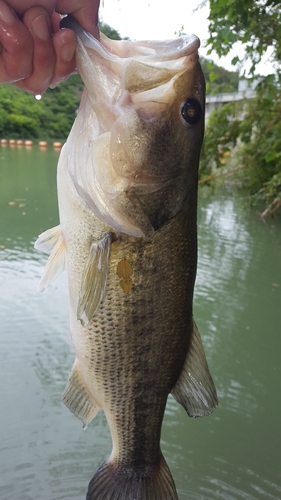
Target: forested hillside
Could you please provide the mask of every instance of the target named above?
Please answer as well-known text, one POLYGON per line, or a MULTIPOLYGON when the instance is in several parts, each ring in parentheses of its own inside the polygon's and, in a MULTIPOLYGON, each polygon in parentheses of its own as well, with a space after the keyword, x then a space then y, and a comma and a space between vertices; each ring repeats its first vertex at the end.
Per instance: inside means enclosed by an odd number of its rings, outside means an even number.
POLYGON ((210 60, 200 57, 200 62, 205 76, 206 84, 206 95, 212 95, 222 93, 226 93, 237 92, 238 88, 239 73, 235 71, 231 72, 215 64, 210 60))
POLYGON ((53 139, 65 139, 67 136, 73 122, 80 101, 83 85, 78 75, 73 75, 68 81, 64 82, 54 89, 46 92, 39 102, 32 95, 22 91, 11 85, 0 85, 0 137, 7 138, 22 139, 39 138, 43 140, 48 138, 53 139))

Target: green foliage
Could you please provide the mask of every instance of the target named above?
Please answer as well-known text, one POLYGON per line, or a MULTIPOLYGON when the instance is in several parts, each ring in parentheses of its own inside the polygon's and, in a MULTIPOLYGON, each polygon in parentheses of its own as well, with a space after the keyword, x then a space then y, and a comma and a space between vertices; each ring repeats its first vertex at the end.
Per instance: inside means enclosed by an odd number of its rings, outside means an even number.
POLYGON ((237 92, 238 88, 238 81, 239 77, 238 72, 232 72, 228 71, 209 60, 202 57, 200 61, 205 78, 206 82, 206 95, 212 95, 222 93, 226 93, 237 92))
POLYGON ((20 91, 14 87, 7 85, 0 85, 0 135, 3 137, 26 138, 33 137, 37 137, 39 127, 41 110, 40 107, 39 102, 26 93, 20 91))
MULTIPOLYGON (((239 42, 243 50, 241 52, 251 63, 250 73, 254 76, 257 64, 270 47, 272 54, 271 58, 275 74, 267 76, 257 87, 256 97, 245 103, 242 107, 237 104, 227 105, 215 111, 209 118, 202 158, 201 172, 205 175, 216 168, 226 165, 221 160, 229 152, 233 152, 229 166, 240 170, 239 177, 243 184, 256 199, 263 199, 267 204, 274 202, 277 207, 276 200, 281 199, 281 17, 280 0, 232 0, 228 3, 223 0, 210 0, 209 31, 210 35, 208 42, 210 50, 215 50, 219 56, 227 55, 235 43, 239 42)), ((235 56, 232 61, 233 65, 240 63, 239 56, 235 56)))
POLYGON ((121 40, 121 38, 119 32, 110 26, 108 24, 101 21, 99 23, 99 28, 102 33, 109 38, 115 40, 121 40))
POLYGON ((266 198, 267 201, 272 201, 272 197, 281 197, 281 187, 275 179, 280 178, 281 168, 281 97, 280 80, 278 83, 270 77, 262 82, 258 87, 257 92, 257 96, 248 106, 247 112, 244 122, 241 127, 241 139, 245 145, 243 151, 242 162, 252 167, 247 183, 251 193, 266 198))
POLYGON ((230 168, 243 168, 239 174, 239 180, 256 199, 261 199, 270 204, 276 198, 281 198, 281 81, 274 79, 271 74, 258 85, 256 98, 245 102, 241 106, 241 102, 227 104, 216 109, 210 116, 206 130, 201 163, 201 175, 208 175, 217 168, 225 167, 225 159, 229 153, 233 153, 230 163, 230 168))
POLYGON ((209 175, 217 168, 221 167, 225 162, 225 158, 236 145, 239 137, 239 128, 241 123, 238 117, 237 103, 229 103, 215 109, 209 118, 205 133, 205 137, 201 154, 200 171, 200 176, 209 175))
MULTIPOLYGON (((281 17, 280 0, 242 0, 232 0, 228 2, 224 0, 210 0, 209 31, 210 34, 208 42, 210 50, 215 50, 219 56, 227 55, 232 48, 235 42, 241 42, 248 58, 252 61, 252 66, 251 71, 254 72, 256 65, 260 60, 270 46, 273 48, 273 59, 280 64, 281 60, 281 17)), ((238 56, 234 62, 238 63, 238 56)))
POLYGON ((80 77, 74 74, 68 81, 62 83, 53 90, 48 89, 39 102, 30 94, 24 92, 11 85, 0 85, 0 136, 6 138, 34 139, 38 138, 43 139, 49 138, 54 139, 65 139, 67 136, 73 123, 80 100, 83 87, 80 77))

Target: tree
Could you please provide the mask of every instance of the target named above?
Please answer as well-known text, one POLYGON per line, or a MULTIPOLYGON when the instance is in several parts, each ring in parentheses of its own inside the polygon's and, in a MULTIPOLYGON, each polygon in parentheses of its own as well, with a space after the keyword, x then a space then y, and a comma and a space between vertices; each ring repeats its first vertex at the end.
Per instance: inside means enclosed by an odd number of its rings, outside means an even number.
MULTIPOLYGON (((210 0, 209 31, 210 35, 208 41, 211 50, 214 50, 220 56, 228 54, 236 42, 242 42, 247 58, 251 60, 252 64, 251 72, 253 73, 257 64, 270 46, 272 49, 272 59, 280 68, 281 60, 281 17, 280 0, 232 0, 228 2, 224 0, 210 0)), ((233 59, 234 64, 241 62, 238 56, 233 59)))
MULTIPOLYGON (((280 0, 243 0, 232 0, 228 3, 223 0, 210 0, 210 23, 209 30, 210 34, 208 42, 211 50, 215 50, 219 56, 226 55, 232 49, 234 44, 240 42, 243 46, 245 55, 251 62, 250 74, 254 79, 257 64, 270 46, 272 53, 273 73, 264 78, 257 86, 255 98, 237 107, 237 104, 228 104, 215 111, 209 119, 202 156, 201 171, 204 175, 214 173, 214 168, 222 168, 229 173, 229 167, 235 171, 239 170, 239 183, 247 187, 254 199, 263 199, 272 209, 265 209, 266 215, 275 211, 281 204, 281 17, 280 0), (230 161, 226 170, 225 159, 229 153, 230 161)), ((238 56, 232 60, 233 66, 241 63, 238 56)))
POLYGON ((121 40, 121 37, 118 31, 113 28, 106 23, 105 23, 102 21, 100 21, 99 24, 99 28, 101 32, 109 38, 115 40, 121 40))
POLYGON ((238 84, 239 76, 238 72, 231 72, 217 65, 211 60, 200 57, 200 63, 205 77, 206 83, 206 95, 212 95, 222 93, 228 93, 237 92, 238 88, 238 84))
POLYGON ((7 138, 32 139, 34 138, 64 140, 67 136, 73 123, 80 100, 83 87, 80 77, 73 75, 70 79, 62 83, 52 90, 48 89, 45 93, 40 101, 35 100, 33 96, 11 85, 0 85, 0 136, 7 138))

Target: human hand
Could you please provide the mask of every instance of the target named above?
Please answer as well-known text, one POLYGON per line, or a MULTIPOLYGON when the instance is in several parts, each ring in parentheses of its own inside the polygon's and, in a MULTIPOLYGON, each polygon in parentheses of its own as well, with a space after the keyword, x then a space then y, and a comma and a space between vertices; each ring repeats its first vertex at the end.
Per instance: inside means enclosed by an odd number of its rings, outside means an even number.
POLYGON ((75 70, 75 58, 76 36, 71 29, 59 29, 60 14, 72 14, 85 29, 98 37, 98 16, 99 0, 0 0, 0 42, 2 46, 0 53, 0 83, 12 82, 19 87, 35 94, 42 94, 49 86, 53 86, 65 79, 75 70))

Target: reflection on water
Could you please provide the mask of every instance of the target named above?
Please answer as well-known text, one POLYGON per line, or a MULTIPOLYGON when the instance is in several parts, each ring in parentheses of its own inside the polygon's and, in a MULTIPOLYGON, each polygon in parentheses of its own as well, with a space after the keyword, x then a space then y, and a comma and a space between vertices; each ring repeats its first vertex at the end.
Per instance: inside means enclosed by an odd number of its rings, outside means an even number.
MULTIPOLYGON (((199 264, 194 303, 194 315, 202 335, 212 373, 219 393, 220 407, 209 418, 190 420, 182 408, 169 396, 162 433, 162 448, 174 476, 181 500, 257 500, 281 498, 280 388, 281 252, 281 220, 265 224, 253 213, 243 210, 239 201, 221 195, 204 197, 201 192, 198 223, 199 233, 199 264)), ((105 419, 101 411, 87 430, 83 431, 81 424, 61 403, 61 396, 74 358, 68 328, 68 305, 66 276, 62 275, 44 294, 36 294, 36 288, 46 257, 34 251, 33 244, 40 231, 57 224, 55 177, 57 154, 51 151, 0 150, 0 335, 0 380, 1 402, 0 425, 1 432, 0 449, 0 498, 4 500, 49 500, 84 499, 89 478, 111 451, 111 442, 105 419)))

